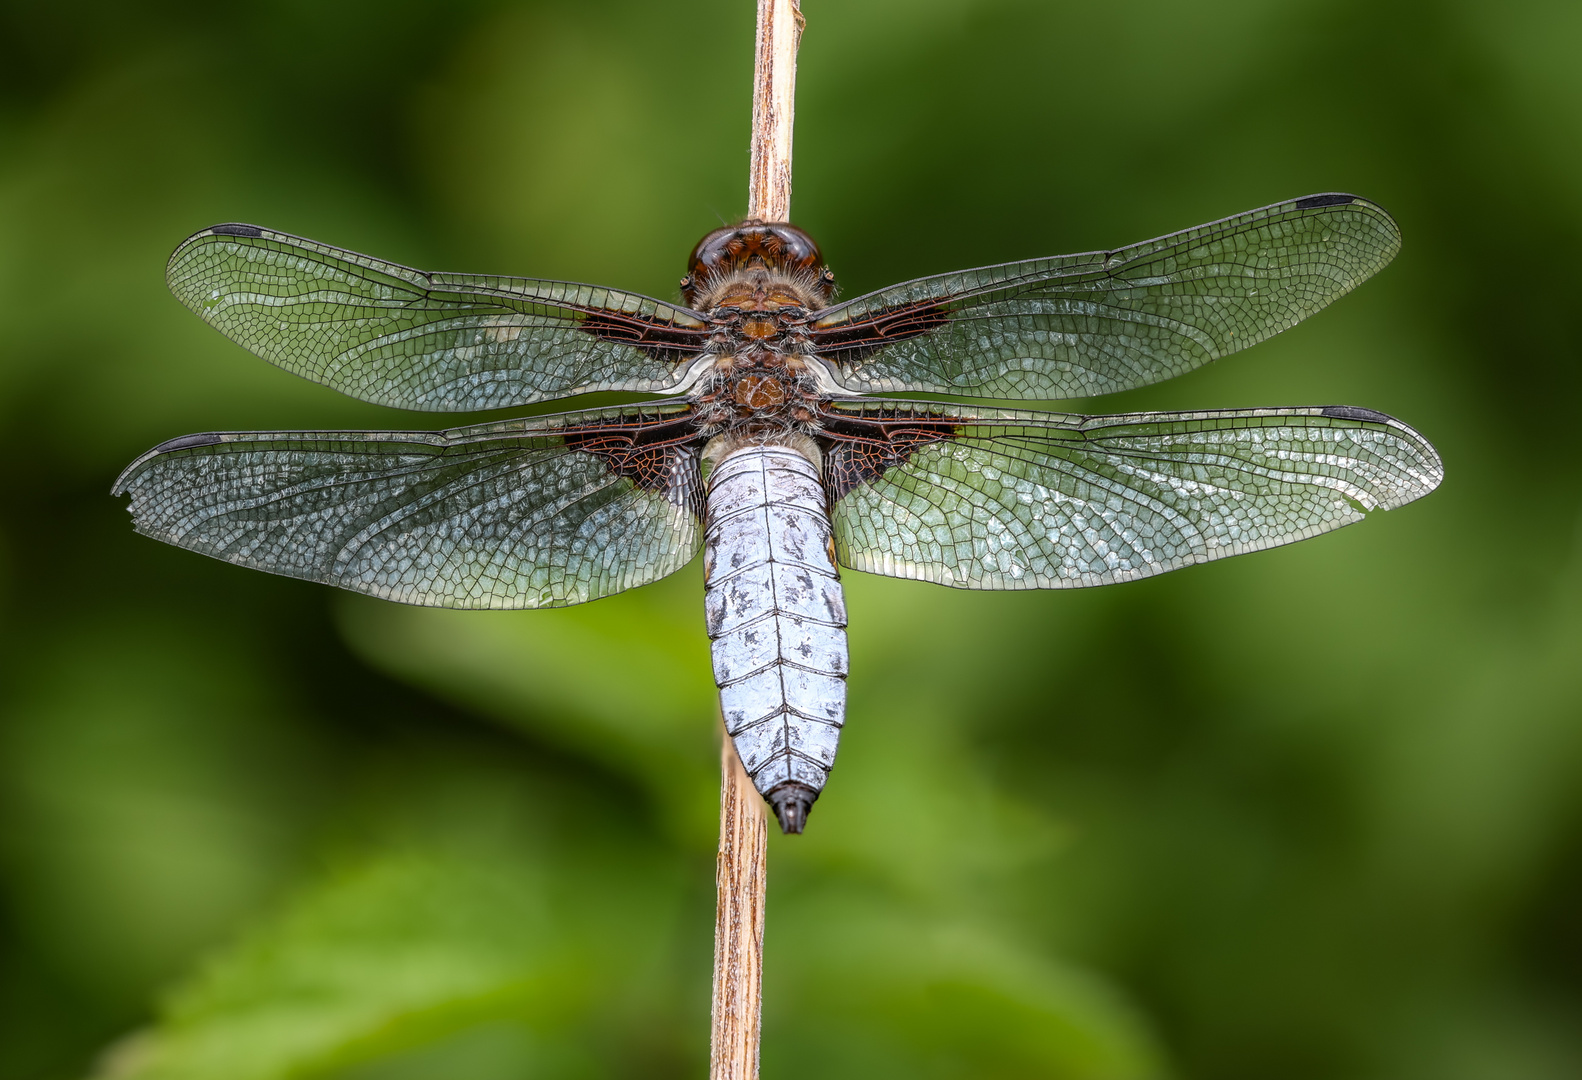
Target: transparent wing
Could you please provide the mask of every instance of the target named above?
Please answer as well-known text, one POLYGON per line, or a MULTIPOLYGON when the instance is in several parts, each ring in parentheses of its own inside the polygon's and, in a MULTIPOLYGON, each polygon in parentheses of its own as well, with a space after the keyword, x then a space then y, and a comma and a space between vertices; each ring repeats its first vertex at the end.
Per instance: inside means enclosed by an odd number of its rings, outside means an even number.
POLYGON ((1294 542, 1361 520, 1370 509, 1393 509, 1433 491, 1443 477, 1442 465, 1432 446, 1411 428, 1381 413, 1346 407, 1141 414, 1087 417, 891 401, 832 405, 824 432, 832 439, 824 462, 840 563, 862 571, 977 589, 1059 588, 1098 585, 1143 578, 1192 564, 1294 542))
POLYGON ((1266 339, 1320 310, 1386 265, 1399 249, 1400 233, 1388 214, 1370 201, 1333 193, 1291 200, 1119 250, 1031 260, 919 279, 827 308, 811 325, 810 338, 841 384, 853 392, 925 391, 1000 398, 1068 398, 1098 395, 1159 382, 1266 339))
POLYGON ((139 533, 237 564, 406 603, 461 608, 526 608, 576 604, 656 580, 683 566, 697 552, 702 503, 698 452, 687 406, 654 410, 599 410, 431 433, 373 432, 230 433, 187 436, 156 447, 129 466, 114 486, 115 494, 126 494, 139 533))
POLYGON ((179 300, 232 340, 282 368, 362 400, 424 411, 465 411, 509 407, 593 390, 666 391, 676 388, 708 334, 695 313, 645 297, 594 286, 514 278, 428 273, 249 225, 219 225, 193 235, 173 253, 166 279, 179 300))

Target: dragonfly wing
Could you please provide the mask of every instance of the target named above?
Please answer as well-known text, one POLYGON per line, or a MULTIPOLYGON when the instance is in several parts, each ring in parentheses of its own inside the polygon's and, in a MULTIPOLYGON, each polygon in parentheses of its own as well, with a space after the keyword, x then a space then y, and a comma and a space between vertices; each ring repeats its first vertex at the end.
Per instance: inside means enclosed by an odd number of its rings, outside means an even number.
POLYGON ((1432 446, 1411 428, 1381 413, 1346 407, 1140 414, 1086 417, 891 401, 837 404, 826 417, 826 471, 839 561, 857 570, 975 589, 1055 588, 1089 586, 1139 579, 1200 562, 1286 544, 1359 521, 1372 509, 1393 509, 1431 492, 1442 479, 1442 465, 1432 446))
POLYGON ((998 398, 1072 398, 1110 393, 1166 380, 1272 336, 1320 310, 1386 265, 1399 249, 1400 234, 1390 215, 1371 202, 1349 195, 1321 195, 1291 200, 1122 249, 1024 261, 925 278, 860 297, 822 311, 810 327, 810 338, 840 384, 854 392, 926 391, 998 398))
POLYGON ((167 266, 167 282, 178 299, 229 338, 284 369, 368 402, 424 411, 466 411, 509 407, 594 390, 667 392, 678 387, 709 334, 696 313, 646 297, 593 286, 515 278, 426 273, 307 240, 247 225, 221 225, 199 232, 178 247, 167 266))
POLYGON ((130 465, 116 483, 115 494, 129 494, 136 528, 143 534, 233 563, 406 603, 461 608, 523 608, 572 605, 656 580, 684 566, 699 549, 702 500, 698 450, 687 406, 658 409, 598 410, 430 433, 380 432, 231 433, 188 436, 158 446, 130 465))

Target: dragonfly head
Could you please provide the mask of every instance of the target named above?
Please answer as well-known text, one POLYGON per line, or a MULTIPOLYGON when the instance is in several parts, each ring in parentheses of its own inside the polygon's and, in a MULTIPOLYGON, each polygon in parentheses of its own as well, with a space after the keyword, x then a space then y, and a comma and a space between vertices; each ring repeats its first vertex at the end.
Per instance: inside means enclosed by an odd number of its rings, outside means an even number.
POLYGON ((824 264, 819 248, 807 233, 787 223, 768 223, 750 219, 741 224, 713 230, 696 245, 689 259, 687 276, 681 282, 683 300, 688 306, 709 305, 709 298, 722 283, 752 275, 761 275, 793 288, 801 305, 813 309, 826 306, 834 293, 834 276, 824 264))

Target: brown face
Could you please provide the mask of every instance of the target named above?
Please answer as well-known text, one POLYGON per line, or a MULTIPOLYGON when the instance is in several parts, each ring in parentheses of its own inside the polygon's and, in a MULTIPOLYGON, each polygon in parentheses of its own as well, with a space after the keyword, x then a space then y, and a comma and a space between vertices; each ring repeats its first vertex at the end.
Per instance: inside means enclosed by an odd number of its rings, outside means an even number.
POLYGON ((683 301, 690 306, 697 301, 700 287, 736 271, 759 268, 801 278, 818 293, 824 304, 833 296, 834 276, 824 265, 817 245, 804 231, 786 223, 764 223, 750 220, 738 226, 720 228, 706 235, 696 246, 689 259, 687 276, 681 282, 683 301))

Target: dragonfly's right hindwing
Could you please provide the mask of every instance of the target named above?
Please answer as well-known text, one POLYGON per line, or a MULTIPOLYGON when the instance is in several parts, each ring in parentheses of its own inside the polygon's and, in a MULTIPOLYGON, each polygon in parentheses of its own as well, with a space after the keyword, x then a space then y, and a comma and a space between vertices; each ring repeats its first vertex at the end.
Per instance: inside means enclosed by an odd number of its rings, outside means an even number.
POLYGON ((700 546, 702 501, 699 456, 687 406, 632 411, 602 410, 431 433, 369 432, 226 433, 183 437, 157 447, 127 467, 113 491, 131 496, 130 509, 139 533, 229 562, 410 604, 464 608, 533 608, 576 604, 656 580, 686 565, 700 546))
POLYGON ((844 715, 847 654, 843 592, 831 555, 830 525, 818 469, 808 458, 785 446, 754 446, 727 456, 709 477, 705 557, 707 622, 725 726, 750 777, 774 808, 785 832, 800 832, 810 806, 823 787, 834 762, 844 715))
POLYGON ((1140 579, 1193 564, 1294 542, 1361 520, 1370 510, 1397 508, 1434 490, 1444 474, 1437 452, 1420 434, 1398 420, 1370 410, 1347 407, 1265 409, 1093 416, 1011 411, 907 401, 834 403, 825 417, 825 466, 840 562, 857 570, 975 589, 1062 588, 1101 585, 1140 579))

